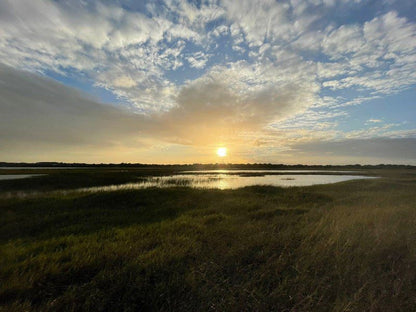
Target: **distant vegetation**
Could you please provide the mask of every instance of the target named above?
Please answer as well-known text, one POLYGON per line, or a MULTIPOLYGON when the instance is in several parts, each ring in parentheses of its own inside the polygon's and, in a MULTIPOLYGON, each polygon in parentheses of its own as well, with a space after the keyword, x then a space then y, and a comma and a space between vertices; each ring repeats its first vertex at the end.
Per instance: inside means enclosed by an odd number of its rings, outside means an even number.
POLYGON ((103 168, 110 167, 124 167, 147 168, 173 169, 194 170, 225 169, 331 169, 335 168, 350 169, 411 169, 415 169, 416 166, 406 165, 387 164, 369 165, 354 164, 352 165, 304 165, 300 164, 292 165, 283 164, 261 163, 234 164, 230 163, 226 164, 222 163, 206 164, 201 164, 197 163, 191 164, 170 164, 166 165, 156 164, 128 163, 100 163, 96 164, 82 163, 45 162, 28 163, 22 162, 18 163, 6 162, 0 162, 0 167, 89 167, 94 168, 99 167, 103 168))
POLYGON ((57 188, 75 188, 82 184, 100 184, 137 178, 140 170, 113 171, 93 169, 89 170, 59 170, 47 177, 0 182, 0 311, 267 311, 414 311, 416 295, 416 170, 372 170, 384 178, 307 187, 283 188, 258 186, 226 191, 193 189, 182 187, 95 193, 74 193, 55 195, 46 191, 57 188), (41 191, 32 198, 2 197, 5 192, 41 191))

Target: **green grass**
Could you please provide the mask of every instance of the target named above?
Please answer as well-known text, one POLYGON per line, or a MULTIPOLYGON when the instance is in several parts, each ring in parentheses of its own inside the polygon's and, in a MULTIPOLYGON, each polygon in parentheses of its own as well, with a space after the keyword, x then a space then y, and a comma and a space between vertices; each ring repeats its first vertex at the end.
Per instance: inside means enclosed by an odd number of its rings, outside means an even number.
MULTIPOLYGON (((94 193, 70 193, 66 195, 44 193, 25 199, 0 197, 0 311, 305 311, 413 311, 416 304, 416 171, 385 170, 373 172, 385 178, 299 188, 252 187, 236 190, 200 190, 183 187, 94 193)), ((85 172, 58 172, 48 177, 2 182, 0 186, 3 192, 41 190, 52 190, 58 188, 74 188, 87 185, 103 185, 107 181, 127 182, 138 177, 136 172, 125 172, 89 170, 85 172)))

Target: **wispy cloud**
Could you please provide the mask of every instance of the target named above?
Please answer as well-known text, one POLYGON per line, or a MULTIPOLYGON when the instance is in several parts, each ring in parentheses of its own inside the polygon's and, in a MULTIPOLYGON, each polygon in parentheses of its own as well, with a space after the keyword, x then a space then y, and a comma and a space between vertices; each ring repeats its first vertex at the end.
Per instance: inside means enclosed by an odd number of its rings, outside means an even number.
MULTIPOLYGON (((281 68, 282 61, 290 61, 295 68, 310 66, 314 67, 308 74, 321 79, 322 86, 334 90, 354 87, 367 89, 373 93, 392 93, 415 83, 416 25, 399 16, 393 11, 359 24, 342 25, 335 27, 330 24, 322 29, 315 26, 336 3, 329 1, 313 4, 301 1, 284 2, 266 1, 213 1, 197 6, 186 1, 168 1, 157 7, 149 3, 144 11, 134 11, 113 5, 96 2, 52 2, 45 0, 30 2, 17 0, 1 2, 0 7, 0 24, 2 31, 0 42, 0 55, 2 60, 11 66, 39 71, 51 70, 65 74, 67 69, 74 69, 87 75, 98 85, 103 86, 128 99, 137 106, 153 109, 155 105, 169 107, 173 105, 171 95, 179 93, 182 84, 171 80, 166 72, 182 67, 185 59, 191 68, 202 69, 207 65, 207 53, 218 53, 212 45, 212 36, 224 44, 231 34, 230 44, 243 50, 247 47, 251 57, 230 51, 222 61, 224 65, 249 60, 258 67, 278 72, 282 80, 288 78, 281 68), (312 62, 301 57, 306 52, 327 55, 328 61, 317 60, 312 62), (209 23, 218 25, 213 29, 209 23), (136 90, 125 90, 133 86, 136 90), (381 76, 380 70, 386 73, 381 76)), ((259 73, 253 72, 251 77, 254 84, 259 73)), ((304 78, 298 75, 299 80, 304 78)))
POLYGON ((368 124, 381 123, 384 121, 380 119, 368 119, 367 122, 368 124))

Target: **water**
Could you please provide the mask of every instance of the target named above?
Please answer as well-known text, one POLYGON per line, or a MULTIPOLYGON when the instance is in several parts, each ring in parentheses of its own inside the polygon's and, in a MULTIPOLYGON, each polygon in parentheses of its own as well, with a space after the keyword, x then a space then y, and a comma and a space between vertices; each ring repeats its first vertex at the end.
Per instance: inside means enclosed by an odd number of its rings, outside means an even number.
MULTIPOLYGON (((245 175, 233 174, 229 172, 225 172, 219 173, 210 171, 210 173, 188 174, 178 174, 169 176, 153 177, 147 178, 140 182, 115 185, 92 187, 80 189, 80 191, 92 192, 101 191, 110 191, 136 189, 140 189, 152 187, 168 187, 183 186, 197 188, 211 188, 224 190, 227 189, 234 189, 256 185, 266 185, 284 187, 303 186, 307 186, 319 184, 326 184, 358 179, 372 179, 373 177, 354 175, 337 175, 307 174, 273 174, 253 175, 245 175)), ((252 170, 245 170, 244 174, 252 173, 252 170)))
POLYGON ((182 173, 198 174, 205 173, 213 173, 236 174, 259 173, 265 174, 272 173, 353 173, 358 172, 360 171, 340 170, 272 170, 262 169, 264 170, 252 169, 246 170, 244 169, 240 170, 236 169, 229 170, 223 169, 220 169, 216 170, 198 170, 186 171, 182 171, 182 173))
POLYGON ((40 176, 43 174, 13 174, 11 175, 0 175, 0 180, 10 180, 21 179, 28 178, 36 176, 40 176))
POLYGON ((47 169, 45 170, 62 169, 88 169, 92 167, 0 167, 1 170, 42 170, 47 169))
MULTIPOLYGON (((355 175, 350 174, 356 171, 339 171, 346 174, 342 175, 336 174, 338 171, 300 170, 206 170, 208 171, 184 172, 167 176, 140 177, 141 180, 137 182, 113 185, 89 187, 71 190, 60 190, 54 191, 50 194, 70 194, 76 192, 100 192, 124 190, 144 189, 151 187, 158 187, 162 188, 182 186, 195 188, 232 189, 256 185, 266 185, 282 187, 287 187, 306 186, 320 184, 327 184, 359 179, 371 179, 375 177, 355 175), (329 174, 320 174, 322 171, 329 174)), ((39 192, 2 193, 2 197, 24 197, 38 196, 39 192)), ((25 174, 21 175, 0 175, 0 180, 21 179, 42 175, 40 174, 25 174)))

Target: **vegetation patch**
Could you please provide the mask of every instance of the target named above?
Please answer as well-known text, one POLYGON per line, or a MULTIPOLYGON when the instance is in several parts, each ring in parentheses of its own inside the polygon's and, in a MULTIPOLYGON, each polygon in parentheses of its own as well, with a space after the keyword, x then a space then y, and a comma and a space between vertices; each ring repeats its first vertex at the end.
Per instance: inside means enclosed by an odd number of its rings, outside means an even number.
MULTIPOLYGON (((393 172, 379 172, 386 178, 297 188, 281 188, 257 186, 233 190, 197 189, 179 187, 92 193, 77 193, 59 196, 44 192, 30 198, 0 197, 0 311, 138 311, 142 310, 181 311, 412 311, 416 295, 416 242, 414 238, 416 219, 416 186, 413 172, 393 172)), ((37 191, 45 187, 33 181, 30 190, 37 191)))

